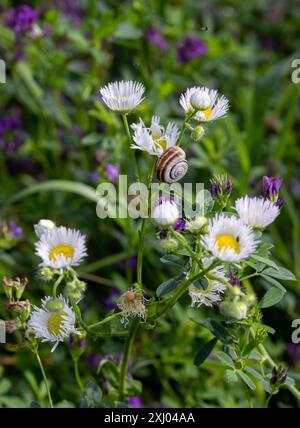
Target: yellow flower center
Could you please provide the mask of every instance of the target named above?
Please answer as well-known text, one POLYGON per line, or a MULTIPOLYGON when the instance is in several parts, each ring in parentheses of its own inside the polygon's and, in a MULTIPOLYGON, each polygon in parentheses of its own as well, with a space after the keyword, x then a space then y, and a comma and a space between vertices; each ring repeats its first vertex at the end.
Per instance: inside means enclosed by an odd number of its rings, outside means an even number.
POLYGON ((228 235, 218 235, 215 242, 216 242, 219 251, 225 250, 229 248, 234 250, 237 255, 240 251, 240 247, 237 239, 232 236, 228 235))
POLYGON ((203 115, 204 113, 205 119, 206 120, 208 120, 210 118, 212 111, 212 109, 210 108, 207 109, 202 111, 203 115))
POLYGON ((74 255, 74 250, 71 246, 67 245, 59 245, 54 247, 53 247, 50 252, 50 257, 51 261, 55 262, 60 255, 64 255, 66 259, 67 258, 72 259, 74 255))
POLYGON ((48 321, 48 329, 51 334, 56 335, 56 336, 60 334, 62 326, 66 316, 67 316, 67 313, 63 311, 59 311, 61 312, 57 312, 52 315, 51 316, 48 321))
POLYGON ((167 146, 167 142, 163 137, 159 136, 154 136, 153 134, 152 138, 156 145, 160 146, 163 150, 163 151, 166 150, 167 146))

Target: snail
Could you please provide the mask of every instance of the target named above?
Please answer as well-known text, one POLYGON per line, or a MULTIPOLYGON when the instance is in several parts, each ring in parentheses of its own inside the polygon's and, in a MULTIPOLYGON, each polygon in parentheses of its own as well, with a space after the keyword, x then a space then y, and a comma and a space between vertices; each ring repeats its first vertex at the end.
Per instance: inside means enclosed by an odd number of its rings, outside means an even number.
POLYGON ((184 151, 180 147, 176 146, 172 146, 163 152, 163 153, 157 162, 156 169, 157 178, 161 181, 167 183, 173 183, 178 181, 184 177, 187 172, 188 168, 188 163, 186 159, 186 155, 184 151))

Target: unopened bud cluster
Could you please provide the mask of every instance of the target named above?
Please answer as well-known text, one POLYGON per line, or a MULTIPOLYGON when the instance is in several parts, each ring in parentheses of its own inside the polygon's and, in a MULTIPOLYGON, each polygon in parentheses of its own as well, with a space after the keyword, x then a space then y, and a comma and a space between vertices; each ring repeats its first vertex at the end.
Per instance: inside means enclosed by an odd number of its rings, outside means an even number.
POLYGON ((224 300, 220 304, 219 308, 221 313, 226 317, 231 318, 238 320, 241 320, 246 318, 251 307, 255 302, 255 295, 250 293, 246 295, 239 286, 236 285, 229 288, 226 295, 224 300))
POLYGON ((226 207, 231 194, 232 188, 232 180, 225 174, 222 175, 215 175, 211 181, 211 193, 215 200, 215 201, 222 209, 226 207))
POLYGON ((66 286, 65 295, 71 300, 77 301, 80 300, 86 288, 86 283, 80 280, 75 276, 71 281, 67 282, 66 286))

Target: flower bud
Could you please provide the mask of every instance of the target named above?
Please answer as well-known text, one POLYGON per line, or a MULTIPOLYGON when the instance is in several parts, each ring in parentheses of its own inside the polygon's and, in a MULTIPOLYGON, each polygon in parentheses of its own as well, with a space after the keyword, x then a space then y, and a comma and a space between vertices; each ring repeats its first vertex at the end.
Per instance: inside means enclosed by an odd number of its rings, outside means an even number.
POLYGON ((156 223, 162 226, 168 226, 176 223, 179 218, 179 210, 177 205, 174 199, 167 197, 159 198, 156 203, 152 212, 152 216, 156 223))
POLYGON ((247 315, 248 307, 246 303, 241 302, 237 302, 231 301, 233 302, 227 301, 226 300, 221 303, 219 307, 222 314, 227 317, 236 319, 237 320, 241 320, 247 317, 247 315))
POLYGON ((54 270, 47 267, 41 269, 40 273, 42 277, 45 281, 51 281, 59 272, 58 270, 54 270))
POLYGON ((38 224, 34 225, 34 229, 36 234, 38 238, 40 238, 45 234, 47 234, 56 227, 55 223, 53 221, 46 219, 41 219, 38 224))
POLYGON ((209 108, 211 104, 211 100, 208 94, 204 91, 197 91, 193 93, 190 99, 190 103, 192 107, 196 110, 205 110, 209 108))
POLYGON ((64 304, 63 300, 59 299, 55 299, 53 298, 47 302, 46 307, 47 308, 49 312, 56 312, 60 311, 64 308, 65 304, 64 304))
POLYGON ((6 333, 11 334, 13 333, 21 327, 21 321, 17 318, 18 319, 10 320, 5 321, 5 327, 6 333))
POLYGON ((174 253, 178 248, 178 241, 174 238, 168 238, 160 241, 159 246, 160 250, 164 253, 166 254, 170 253, 174 253))
POLYGON ((205 132, 204 128, 201 126, 197 126, 196 129, 195 127, 191 133, 191 137, 194 142, 198 142, 201 141, 204 136, 205 132))
POLYGON ((194 219, 190 220, 186 223, 186 230, 187 230, 192 233, 197 233, 205 227, 208 223, 208 221, 206 217, 200 216, 196 216, 194 219))
POLYGON ((6 304, 6 309, 10 312, 11 312, 14 317, 20 317, 21 321, 25 321, 29 318, 31 308, 31 304, 29 300, 24 300, 26 301, 11 301, 6 304))

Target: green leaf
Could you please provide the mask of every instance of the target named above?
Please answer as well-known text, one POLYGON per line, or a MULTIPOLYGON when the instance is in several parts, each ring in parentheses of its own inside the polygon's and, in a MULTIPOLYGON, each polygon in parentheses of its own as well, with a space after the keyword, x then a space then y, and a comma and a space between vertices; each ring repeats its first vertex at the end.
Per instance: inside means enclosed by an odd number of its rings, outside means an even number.
POLYGON ((261 277, 265 279, 268 282, 284 292, 286 291, 285 287, 284 287, 275 279, 266 275, 262 274, 261 273, 261 277))
POLYGON ((279 269, 277 270, 272 268, 268 268, 263 271, 263 274, 266 275, 279 279, 283 280, 296 281, 297 281, 297 279, 293 273, 287 269, 283 267, 279 267, 279 269))
POLYGON ((183 273, 180 274, 160 284, 156 291, 156 295, 159 297, 162 297, 170 293, 176 289, 185 276, 183 273))
POLYGON ((62 191, 77 194, 86 198, 94 202, 98 202, 99 198, 98 198, 95 190, 91 187, 87 185, 82 183, 64 180, 48 180, 48 181, 31 185, 18 193, 14 196, 8 201, 8 205, 14 203, 23 199, 33 194, 48 191, 62 191))
POLYGON ((249 366, 246 366, 245 369, 248 372, 261 382, 266 392, 271 393, 271 390, 269 382, 265 380, 263 376, 257 371, 253 368, 249 366))
POLYGON ((217 358, 223 362, 224 364, 233 369, 235 368, 234 362, 233 361, 230 356, 225 353, 221 351, 220 351, 216 353, 217 358))
POLYGON ((80 406, 82 408, 92 408, 96 406, 96 404, 100 404, 102 396, 102 393, 100 388, 96 383, 91 381, 85 387, 81 397, 80 406))
POLYGON ((256 389, 256 385, 255 384, 250 378, 247 374, 242 371, 238 370, 240 371, 237 372, 246 385, 252 390, 254 390, 256 389))
POLYGON ((285 293, 285 291, 283 291, 275 287, 273 287, 268 290, 260 301, 259 303, 259 307, 262 308, 267 308, 275 305, 281 301, 285 293))
POLYGON ((81 144, 87 146, 94 145, 100 142, 101 141, 103 137, 100 134, 96 133, 92 133, 87 135, 82 139, 81 144))
POLYGON ((238 378, 235 372, 235 371, 228 369, 226 371, 226 375, 229 383, 233 383, 238 381, 238 378))
POLYGON ((260 256, 256 254, 255 254, 251 256, 251 258, 257 261, 273 268, 277 270, 279 269, 279 268, 275 262, 267 258, 260 256))
POLYGON ((160 258, 160 261, 165 264, 170 265, 181 267, 181 268, 184 267, 185 263, 181 258, 175 255, 169 254, 171 255, 164 255, 164 256, 160 258))
POLYGON ((231 337, 224 326, 219 322, 213 319, 201 320, 192 319, 193 321, 202 326, 206 328, 216 337, 223 342, 227 343, 232 341, 231 337))
POLYGON ((194 360, 194 364, 199 366, 200 365, 203 363, 210 354, 215 346, 218 340, 217 338, 213 338, 202 346, 200 348, 197 352, 195 357, 194 360))

